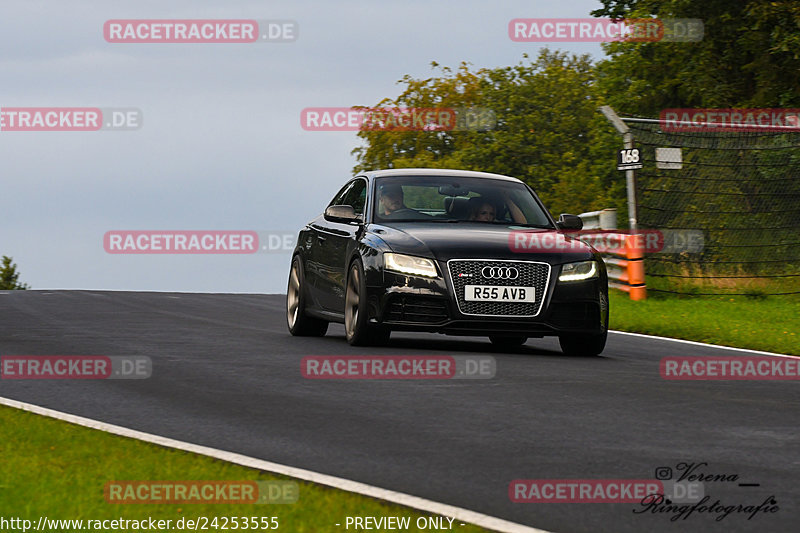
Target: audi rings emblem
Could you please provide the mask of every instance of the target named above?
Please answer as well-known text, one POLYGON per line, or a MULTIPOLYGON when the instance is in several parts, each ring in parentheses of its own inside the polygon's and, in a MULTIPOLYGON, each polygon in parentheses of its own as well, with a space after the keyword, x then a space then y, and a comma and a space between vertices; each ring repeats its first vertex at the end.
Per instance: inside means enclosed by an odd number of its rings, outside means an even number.
POLYGON ((486 279, 514 280, 519 277, 519 272, 517 268, 513 267, 488 266, 481 269, 481 276, 486 279))

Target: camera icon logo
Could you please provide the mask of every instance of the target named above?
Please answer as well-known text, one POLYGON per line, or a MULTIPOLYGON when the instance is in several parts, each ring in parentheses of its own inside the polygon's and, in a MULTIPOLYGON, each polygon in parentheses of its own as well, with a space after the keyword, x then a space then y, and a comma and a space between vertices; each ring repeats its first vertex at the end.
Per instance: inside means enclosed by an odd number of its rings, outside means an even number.
POLYGON ((659 467, 655 469, 655 479, 663 481, 664 480, 671 480, 673 475, 671 467, 659 467))

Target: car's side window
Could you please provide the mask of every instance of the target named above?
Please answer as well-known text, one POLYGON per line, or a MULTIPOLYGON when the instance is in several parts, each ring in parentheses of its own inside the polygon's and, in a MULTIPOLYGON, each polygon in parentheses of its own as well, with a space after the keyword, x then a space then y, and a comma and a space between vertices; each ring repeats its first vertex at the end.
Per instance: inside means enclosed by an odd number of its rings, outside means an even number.
POLYGON ((352 187, 354 183, 351 181, 346 184, 337 194, 332 201, 328 204, 329 206, 336 205, 348 205, 345 201, 346 195, 347 197, 348 192, 352 187))
POLYGON ((346 193, 343 203, 343 205, 351 205, 357 215, 363 215, 366 198, 366 181, 362 179, 357 179, 352 182, 352 186, 346 193))

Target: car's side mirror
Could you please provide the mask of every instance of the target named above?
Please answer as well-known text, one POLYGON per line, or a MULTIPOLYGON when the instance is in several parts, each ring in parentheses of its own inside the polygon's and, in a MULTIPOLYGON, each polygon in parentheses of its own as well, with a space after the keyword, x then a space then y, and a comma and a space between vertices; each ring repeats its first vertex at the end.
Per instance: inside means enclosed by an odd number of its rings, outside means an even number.
POLYGON ((356 214, 353 207, 348 205, 334 205, 326 208, 324 214, 324 218, 329 221, 345 223, 356 222, 361 222, 362 218, 361 216, 356 214))
POLYGON ((556 224, 557 228, 563 230, 581 230, 583 227, 583 223, 582 219, 578 216, 570 214, 561 214, 556 224))

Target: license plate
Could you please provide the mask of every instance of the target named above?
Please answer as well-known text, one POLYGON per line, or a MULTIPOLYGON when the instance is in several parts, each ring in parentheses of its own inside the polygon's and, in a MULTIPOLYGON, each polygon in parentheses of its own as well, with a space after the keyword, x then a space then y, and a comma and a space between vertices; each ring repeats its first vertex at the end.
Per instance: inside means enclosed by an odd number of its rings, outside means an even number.
POLYGON ((526 302, 530 303, 535 302, 535 287, 506 286, 467 285, 465 288, 465 301, 481 301, 504 302, 526 302))

